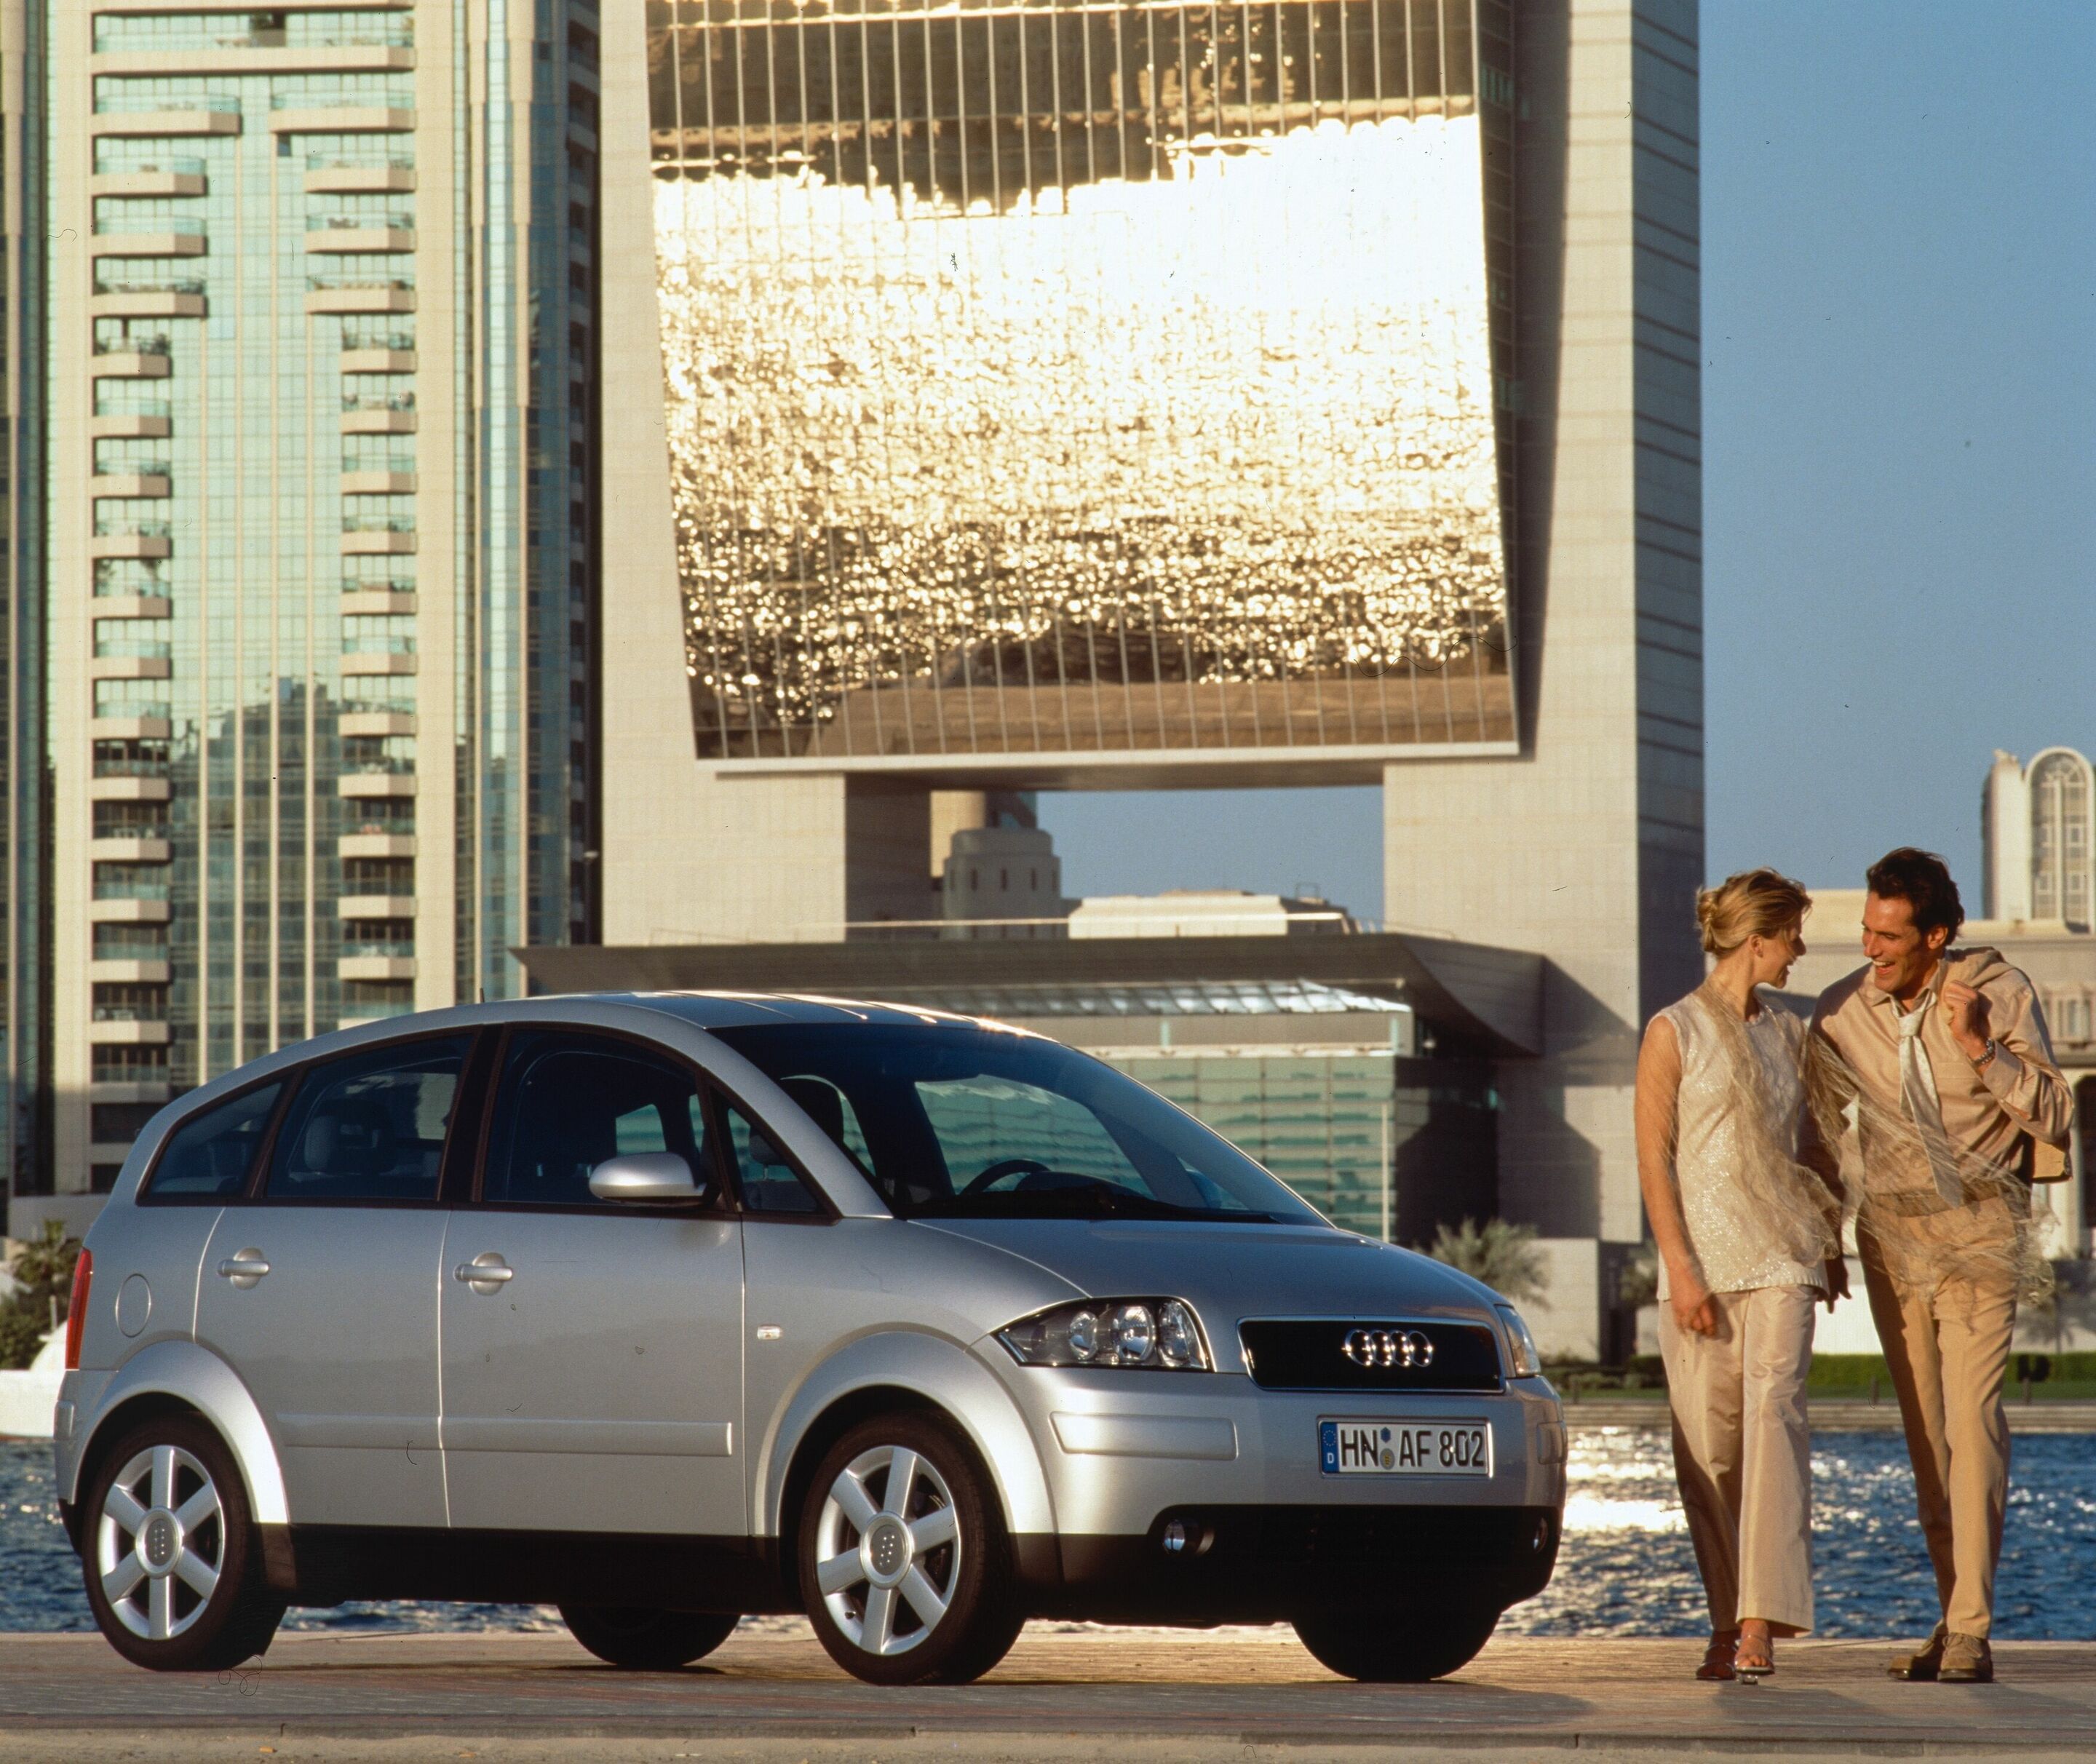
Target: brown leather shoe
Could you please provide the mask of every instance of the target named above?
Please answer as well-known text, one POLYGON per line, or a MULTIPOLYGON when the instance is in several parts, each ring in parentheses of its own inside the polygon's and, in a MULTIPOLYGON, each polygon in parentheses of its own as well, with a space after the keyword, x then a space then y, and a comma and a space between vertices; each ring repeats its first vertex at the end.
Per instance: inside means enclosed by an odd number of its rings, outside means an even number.
POLYGON ((1950 1635, 1944 1648, 1937 1674, 1941 1683, 1983 1683, 1993 1682, 1994 1674, 1989 1641, 1985 1638, 1954 1633, 1950 1635))
POLYGON ((1947 1639, 1945 1626, 1939 1622, 1926 1644, 1915 1653, 1895 1657, 1887 1666, 1889 1675, 1896 1679, 1910 1682, 1934 1682, 1938 1677, 1947 1639))
POLYGON ((1739 1631, 1736 1629, 1715 1633, 1711 1637, 1702 1662, 1694 1674, 1699 1681, 1731 1682, 1736 1677, 1733 1662, 1739 1640, 1739 1631))

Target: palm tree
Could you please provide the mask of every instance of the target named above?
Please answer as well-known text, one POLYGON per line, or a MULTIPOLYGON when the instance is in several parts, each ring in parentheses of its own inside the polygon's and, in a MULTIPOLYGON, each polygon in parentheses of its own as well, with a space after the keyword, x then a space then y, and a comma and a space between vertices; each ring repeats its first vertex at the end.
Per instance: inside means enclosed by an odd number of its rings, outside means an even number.
POLYGON ((1479 1223, 1466 1218, 1457 1226, 1440 1225, 1431 1247, 1424 1247, 1426 1254, 1474 1277, 1513 1303, 1548 1305, 1548 1261, 1536 1244, 1535 1229, 1494 1218, 1479 1223))

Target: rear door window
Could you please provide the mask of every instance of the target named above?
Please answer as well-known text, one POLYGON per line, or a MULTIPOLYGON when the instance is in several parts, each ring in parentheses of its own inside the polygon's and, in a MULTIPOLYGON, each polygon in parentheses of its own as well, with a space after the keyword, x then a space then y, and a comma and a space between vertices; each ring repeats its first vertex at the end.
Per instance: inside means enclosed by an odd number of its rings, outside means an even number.
POLYGON ((260 1085, 191 1118, 171 1137, 156 1163, 147 1191, 153 1199, 235 1199, 243 1194, 284 1083, 279 1081, 260 1085))
POLYGON ((265 1193, 269 1200, 418 1203, 435 1201, 445 1144, 472 1041, 470 1034, 391 1044, 316 1066, 308 1071, 277 1134, 265 1193))

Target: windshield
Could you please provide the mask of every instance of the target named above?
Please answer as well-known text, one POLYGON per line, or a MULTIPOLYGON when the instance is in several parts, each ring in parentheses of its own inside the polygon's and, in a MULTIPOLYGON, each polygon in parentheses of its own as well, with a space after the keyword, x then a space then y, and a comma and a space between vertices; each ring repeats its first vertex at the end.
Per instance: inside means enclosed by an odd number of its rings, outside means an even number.
POLYGON ((895 1212, 912 1216, 1177 1218, 1251 1222, 1319 1223, 1315 1212, 1250 1158, 1146 1088, 1097 1060, 1048 1041, 980 1028, 822 1024, 722 1028, 713 1033, 770 1076, 852 1157, 895 1212))

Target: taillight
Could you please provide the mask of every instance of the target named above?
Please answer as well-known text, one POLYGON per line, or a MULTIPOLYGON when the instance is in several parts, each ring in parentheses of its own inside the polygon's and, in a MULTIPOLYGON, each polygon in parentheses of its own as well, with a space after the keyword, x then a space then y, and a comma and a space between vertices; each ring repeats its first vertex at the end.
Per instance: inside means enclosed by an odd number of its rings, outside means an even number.
POLYGON ((93 1268, 91 1252, 83 1247, 79 1255, 75 1266, 67 1320, 63 1365, 66 1370, 77 1369, 81 1364, 81 1344, 91 1287, 93 1268))

